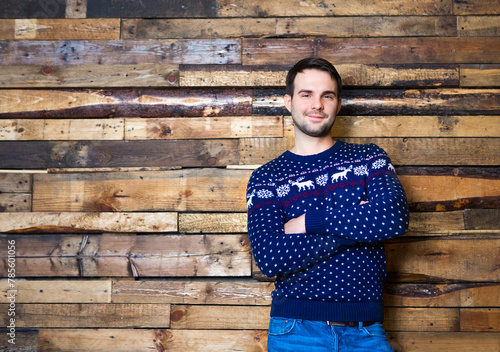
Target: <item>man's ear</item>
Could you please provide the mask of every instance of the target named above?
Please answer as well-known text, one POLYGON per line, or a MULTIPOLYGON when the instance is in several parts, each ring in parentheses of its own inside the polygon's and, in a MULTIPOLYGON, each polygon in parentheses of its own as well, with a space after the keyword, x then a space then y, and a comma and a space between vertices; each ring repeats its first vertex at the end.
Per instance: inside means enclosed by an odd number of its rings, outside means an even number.
POLYGON ((286 94, 285 96, 284 94, 284 104, 288 111, 291 112, 291 101, 292 97, 290 95, 286 94))
POLYGON ((341 109, 341 106, 342 100, 340 97, 338 100, 338 105, 336 114, 338 114, 341 109))

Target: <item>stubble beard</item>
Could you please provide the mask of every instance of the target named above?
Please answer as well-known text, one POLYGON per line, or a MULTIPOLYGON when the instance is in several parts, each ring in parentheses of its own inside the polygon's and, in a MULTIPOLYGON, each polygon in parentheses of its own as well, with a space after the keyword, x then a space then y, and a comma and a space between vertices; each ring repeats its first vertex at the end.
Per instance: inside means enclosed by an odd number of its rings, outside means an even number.
MULTIPOLYGON (((330 135, 333 125, 335 121, 335 116, 330 121, 323 123, 319 127, 314 124, 308 124, 306 120, 307 118, 307 114, 303 116, 303 117, 300 121, 292 115, 292 119, 296 128, 300 131, 306 135, 312 137, 324 137, 330 135)), ((323 116, 327 116, 322 113, 314 113, 316 114, 320 114, 323 116)))

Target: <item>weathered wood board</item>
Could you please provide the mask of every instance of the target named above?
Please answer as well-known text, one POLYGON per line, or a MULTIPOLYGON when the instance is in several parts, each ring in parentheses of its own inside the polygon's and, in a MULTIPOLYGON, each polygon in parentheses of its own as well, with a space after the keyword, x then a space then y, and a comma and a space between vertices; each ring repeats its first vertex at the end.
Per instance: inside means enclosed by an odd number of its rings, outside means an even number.
POLYGON ((27 212, 31 211, 32 196, 31 194, 17 193, 0 193, 0 212, 10 212, 8 213, 17 212, 27 212))
POLYGON ((163 232, 176 232, 178 227, 178 214, 161 212, 153 213, 108 213, 104 212, 84 213, 59 213, 49 212, 11 213, 0 213, 0 232, 25 233, 89 233, 112 232, 122 233, 133 232, 144 232, 148 233, 163 232))
POLYGON ((147 89, 134 89, 126 90, 122 89, 104 90, 13 90, 0 90, 0 118, 9 118, 30 117, 34 118, 51 117, 93 117, 158 117, 181 116, 247 116, 252 115, 252 98, 250 90, 238 90, 234 89, 224 90, 185 89, 177 90, 147 89))
POLYGON ((460 87, 500 87, 500 65, 496 64, 488 64, 478 65, 469 64, 465 65, 460 65, 460 87))
POLYGON ((487 36, 498 37, 500 32, 500 16, 458 16, 457 18, 458 36, 466 37, 464 36, 474 37, 487 36))
POLYGON ((0 18, 65 18, 66 0, 57 0, 49 1, 45 0, 41 1, 30 0, 26 1, 9 0, 5 0, 0 3, 0 18))
MULTIPOLYGON (((170 313, 171 309, 169 304, 100 304, 96 303, 92 304, 37 304, 39 303, 25 304, 16 304, 16 318, 17 327, 21 328, 25 327, 36 328, 78 328, 121 327, 136 328, 169 327, 170 323, 170 313)), ((8 326, 8 317, 7 312, 8 304, 0 304, 1 320, 2 325, 8 326)))
POLYGON ((0 65, 40 65, 40 56, 44 57, 43 64, 48 65, 96 65, 103 64, 107 65, 122 64, 154 63, 161 64, 241 64, 241 48, 240 41, 235 39, 216 39, 194 40, 180 39, 178 40, 157 40, 153 43, 148 40, 105 40, 43 41, 34 40, 26 41, 0 41, 0 65))
POLYGON ((137 64, 102 64, 80 65, 4 65, 0 66, 0 88, 67 88, 138 87, 177 87, 179 83, 179 74, 178 65, 139 63, 137 64))
POLYGON ((68 142, 24 141, 16 142, 8 141, 0 142, 0 168, 9 169, 32 169, 60 168, 143 167, 164 167, 168 166, 199 167, 214 167, 238 164, 238 141, 226 139, 196 140, 186 139, 184 140, 144 140, 122 141, 74 141, 68 142))
MULTIPOLYGON (((16 303, 107 303, 111 303, 111 291, 112 285, 111 280, 52 280, 48 281, 42 280, 15 280, 16 298, 16 303)), ((0 303, 9 303, 8 296, 10 288, 7 281, 0 281, 0 303)))
POLYGON ((465 1, 457 0, 453 0, 453 13, 457 15, 500 15, 500 9, 497 2, 494 0, 469 0, 465 1))
POLYGON ((11 173, 7 172, 5 173, 0 173, 0 192, 4 193, 8 193, 12 192, 17 193, 27 193, 31 192, 32 186, 32 175, 25 173, 11 173))
MULTIPOLYGON (((8 240, 15 239, 16 253, 16 274, 20 277, 96 277, 103 276, 124 277, 223 276, 250 276, 251 266, 251 254, 247 235, 191 235, 187 236, 177 235, 87 235, 83 236, 71 235, 26 235, 15 237, 11 235, 1 235, 0 242, 6 249, 8 240)), ((6 278, 8 265, 7 253, 3 251, 0 255, 0 275, 6 278)))
POLYGON ((101 19, 24 19, 0 20, 0 40, 91 40, 95 39, 104 40, 116 40, 120 39, 120 19, 101 19))
POLYGON ((303 58, 311 56, 321 56, 337 64, 413 64, 434 63, 439 64, 486 63, 496 63, 500 54, 500 37, 405 37, 403 38, 340 38, 312 39, 260 39, 244 38, 242 44, 244 52, 242 61, 246 65, 293 64, 303 58))

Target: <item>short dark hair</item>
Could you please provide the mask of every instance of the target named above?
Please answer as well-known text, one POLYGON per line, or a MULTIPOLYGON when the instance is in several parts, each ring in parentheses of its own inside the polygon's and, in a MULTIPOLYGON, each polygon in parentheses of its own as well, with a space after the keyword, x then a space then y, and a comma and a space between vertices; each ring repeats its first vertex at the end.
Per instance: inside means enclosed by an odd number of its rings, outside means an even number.
POLYGON ((294 92, 294 81, 297 74, 305 70, 310 69, 314 69, 327 72, 329 73, 333 80, 337 81, 338 91, 338 98, 340 99, 342 88, 342 83, 341 78, 339 74, 333 65, 328 61, 322 58, 314 57, 309 57, 301 60, 294 65, 289 71, 286 78, 286 93, 292 97, 294 92))

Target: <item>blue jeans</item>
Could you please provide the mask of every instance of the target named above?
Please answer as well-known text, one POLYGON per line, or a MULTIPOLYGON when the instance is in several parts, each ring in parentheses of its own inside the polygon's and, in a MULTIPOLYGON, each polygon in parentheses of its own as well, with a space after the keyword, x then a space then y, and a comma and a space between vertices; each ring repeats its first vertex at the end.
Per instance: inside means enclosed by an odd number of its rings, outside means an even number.
POLYGON ((276 317, 272 317, 269 324, 268 341, 267 348, 269 352, 350 352, 354 351, 361 352, 372 352, 376 351, 385 352, 394 352, 392 346, 388 343, 386 333, 381 324, 377 323, 367 326, 352 327, 328 325, 326 322, 284 318, 276 317))

